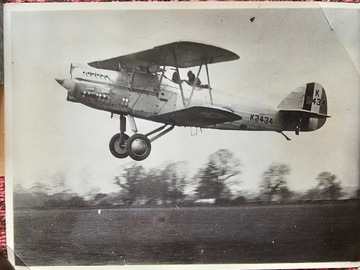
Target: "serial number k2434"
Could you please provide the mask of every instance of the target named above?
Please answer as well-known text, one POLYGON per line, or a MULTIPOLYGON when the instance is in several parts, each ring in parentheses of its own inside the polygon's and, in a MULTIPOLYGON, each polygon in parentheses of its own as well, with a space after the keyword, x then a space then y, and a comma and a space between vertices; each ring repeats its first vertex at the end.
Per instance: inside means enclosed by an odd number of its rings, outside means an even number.
POLYGON ((250 114, 250 118, 249 120, 254 122, 266 124, 271 125, 273 124, 273 118, 270 117, 257 114, 250 114))

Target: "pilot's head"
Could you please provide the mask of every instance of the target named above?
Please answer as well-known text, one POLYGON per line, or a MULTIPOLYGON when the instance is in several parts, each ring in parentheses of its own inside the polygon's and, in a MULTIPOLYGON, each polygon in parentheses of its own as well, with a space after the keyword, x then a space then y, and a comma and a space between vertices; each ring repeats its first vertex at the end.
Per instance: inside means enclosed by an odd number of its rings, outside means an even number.
POLYGON ((175 71, 172 76, 172 80, 174 81, 178 81, 180 78, 179 73, 175 71))
POLYGON ((190 71, 189 70, 187 74, 188 78, 196 77, 195 76, 191 70, 190 71))

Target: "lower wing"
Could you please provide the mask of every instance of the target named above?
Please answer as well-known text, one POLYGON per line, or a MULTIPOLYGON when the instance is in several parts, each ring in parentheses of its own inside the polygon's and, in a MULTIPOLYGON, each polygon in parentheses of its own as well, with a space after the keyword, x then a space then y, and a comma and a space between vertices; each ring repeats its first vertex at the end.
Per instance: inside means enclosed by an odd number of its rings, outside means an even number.
POLYGON ((153 120, 161 122, 168 124, 179 126, 186 126, 203 127, 207 126, 221 123, 234 121, 243 119, 240 115, 236 114, 230 110, 223 108, 214 107, 196 106, 186 108, 154 116, 152 119, 153 120))

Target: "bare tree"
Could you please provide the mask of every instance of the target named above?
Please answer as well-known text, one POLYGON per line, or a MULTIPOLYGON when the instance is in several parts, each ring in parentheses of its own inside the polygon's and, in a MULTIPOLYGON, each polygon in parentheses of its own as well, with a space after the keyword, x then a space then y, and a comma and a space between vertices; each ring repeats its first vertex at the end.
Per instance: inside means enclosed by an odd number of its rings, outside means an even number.
POLYGON ((167 176, 167 180, 168 186, 167 184, 169 198, 173 201, 171 202, 177 202, 177 201, 185 196, 184 192, 185 188, 187 185, 187 179, 186 162, 174 162, 167 164, 164 169, 164 172, 167 176))
POLYGON ((125 168, 121 176, 116 176, 114 180, 115 180, 115 184, 119 185, 122 189, 126 190, 126 198, 123 198, 130 204, 132 204, 139 198, 143 195, 143 191, 144 189, 142 185, 144 181, 143 181, 146 176, 145 175, 145 169, 140 165, 134 162, 129 166, 125 168))
POLYGON ((312 188, 307 191, 301 198, 304 200, 317 200, 321 199, 321 195, 319 190, 316 186, 315 188, 312 188))
POLYGON ((239 160, 235 157, 233 153, 228 150, 224 149, 220 149, 214 153, 209 156, 208 161, 203 168, 200 169, 197 175, 200 181, 198 186, 195 191, 200 198, 212 198, 231 197, 230 187, 240 183, 238 179, 234 177, 237 176, 241 173, 240 168, 241 164, 239 160))
POLYGON ((141 199, 145 203, 163 203, 168 201, 175 202, 184 197, 184 191, 187 184, 187 173, 185 169, 187 163, 183 162, 172 162, 160 168, 154 168, 147 170, 136 163, 131 164, 125 168, 121 176, 115 176, 115 183, 122 188, 123 192, 124 198, 128 203, 133 204, 136 200, 141 199))
POLYGON ((291 194, 290 190, 287 186, 286 176, 290 174, 290 169, 288 165, 279 163, 273 163, 268 170, 264 172, 262 181, 260 185, 261 191, 261 195, 265 197, 266 201, 273 201, 276 195, 280 200, 285 200, 289 198, 291 194))
POLYGON ((145 186, 144 193, 149 200, 154 202, 157 200, 162 201, 163 204, 167 199, 168 197, 168 185, 167 181, 168 177, 167 172, 166 174, 164 170, 157 168, 151 168, 147 174, 145 186))
POLYGON ((16 183, 18 184, 15 184, 13 189, 14 193, 20 194, 28 192, 28 190, 23 187, 20 183, 16 183))
POLYGON ((33 186, 31 187, 30 191, 34 193, 35 194, 44 194, 48 195, 50 193, 51 189, 47 184, 40 182, 35 182, 33 186))
POLYGON ((70 193, 71 191, 71 189, 67 186, 66 182, 66 178, 63 172, 57 172, 51 177, 52 181, 52 190, 51 192, 55 194, 64 193, 70 193))
POLYGON ((318 179, 318 184, 316 188, 319 192, 321 199, 327 200, 336 200, 340 198, 343 195, 341 182, 337 180, 337 176, 336 175, 331 173, 332 172, 321 172, 316 179, 317 181, 318 179))

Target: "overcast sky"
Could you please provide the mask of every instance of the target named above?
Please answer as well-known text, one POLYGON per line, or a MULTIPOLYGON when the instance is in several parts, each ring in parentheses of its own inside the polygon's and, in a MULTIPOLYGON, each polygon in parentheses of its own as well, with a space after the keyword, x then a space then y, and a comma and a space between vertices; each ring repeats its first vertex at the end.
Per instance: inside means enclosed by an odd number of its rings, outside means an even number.
MULTIPOLYGON (((110 58, 151 48, 159 45, 181 40, 196 41, 221 47, 233 51, 241 57, 236 61, 210 65, 211 84, 213 88, 275 107, 294 89, 314 80, 321 83, 326 90, 328 99, 328 114, 332 116, 320 130, 296 136, 292 133, 286 133, 293 140, 289 142, 279 133, 207 130, 192 137, 190 128, 177 128, 152 144, 152 152, 149 158, 140 163, 147 168, 153 168, 169 161, 189 161, 190 172, 205 164, 209 155, 219 149, 229 149, 242 161, 241 190, 257 190, 263 172, 275 161, 290 165, 289 187, 294 190, 303 190, 316 186, 316 176, 325 170, 335 173, 345 186, 358 186, 359 176, 359 91, 360 87, 359 64, 360 31, 359 9, 261 9, 190 10, 93 10, 84 8, 83 10, 61 11, 18 11, 12 13, 10 28, 11 42, 6 71, 11 75, 7 90, 8 99, 7 138, 11 146, 7 148, 7 172, 12 174, 14 182, 29 186, 38 181, 50 181, 48 177, 63 172, 67 177, 67 184, 80 193, 87 191, 90 187, 97 187, 106 193, 117 189, 112 183, 115 175, 120 175, 122 167, 132 159, 119 160, 113 157, 108 148, 109 139, 119 130, 118 119, 110 119, 110 114, 66 101, 66 90, 56 83, 55 78, 69 78, 69 63, 83 63, 110 58)), ((139 132, 145 133, 160 125, 138 120, 139 132)))

